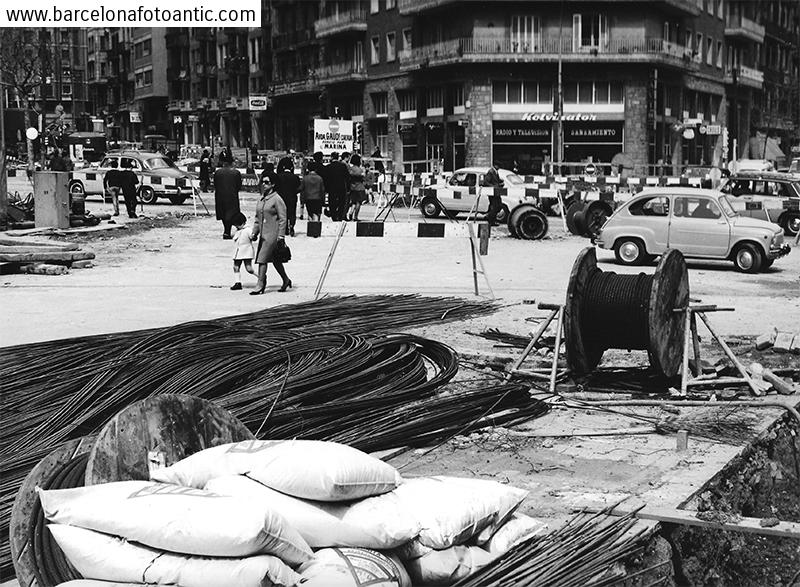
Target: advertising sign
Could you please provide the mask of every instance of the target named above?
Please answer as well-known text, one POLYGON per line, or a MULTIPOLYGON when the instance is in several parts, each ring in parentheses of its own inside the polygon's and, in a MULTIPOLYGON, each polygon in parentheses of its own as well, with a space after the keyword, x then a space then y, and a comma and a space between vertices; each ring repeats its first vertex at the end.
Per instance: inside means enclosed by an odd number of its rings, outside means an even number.
POLYGON ((266 111, 268 104, 268 100, 267 96, 263 95, 252 95, 248 97, 249 106, 249 110, 254 111, 266 111))
POLYGON ((314 151, 320 151, 324 154, 327 155, 335 151, 340 153, 345 151, 349 152, 353 152, 354 139, 353 122, 348 120, 328 119, 314 119, 314 151))
POLYGON ((129 119, 131 123, 140 123, 142 122, 141 117, 141 113, 137 111, 130 111, 129 114, 129 119))
POLYGON ((493 121, 492 133, 493 137, 493 142, 497 144, 550 144, 552 139, 552 125, 547 123, 537 123, 526 121, 493 121))

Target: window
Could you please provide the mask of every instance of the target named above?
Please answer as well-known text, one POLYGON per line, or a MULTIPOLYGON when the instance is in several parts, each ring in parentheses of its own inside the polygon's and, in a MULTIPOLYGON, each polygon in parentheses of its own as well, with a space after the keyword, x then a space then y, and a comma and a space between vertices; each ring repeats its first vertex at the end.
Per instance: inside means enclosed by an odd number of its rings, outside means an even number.
POLYGON ((428 116, 443 115, 444 113, 444 87, 432 87, 427 90, 426 99, 427 97, 426 108, 426 112, 428 116))
POLYGON ((716 65, 717 68, 723 68, 723 45, 721 41, 717 41, 716 65))
POLYGON ((669 198, 664 196, 654 196, 634 202, 628 209, 630 214, 636 216, 659 216, 664 217, 669 215, 669 198))
POLYGON ((152 69, 149 69, 144 71, 144 82, 145 86, 148 86, 152 85, 152 69))
POLYGON ((675 200, 674 216, 683 218, 716 219, 721 218, 722 214, 717 204, 712 199, 701 197, 677 197, 675 200))
POLYGON ((703 33, 696 33, 696 40, 695 47, 693 55, 695 61, 699 63, 702 62, 703 44, 703 33))
POLYGON ((623 88, 621 83, 613 82, 589 82, 574 82, 564 84, 564 102, 570 104, 621 104, 623 101, 623 88))
POLYGON ((513 81, 496 81, 493 85, 493 103, 498 104, 543 104, 552 103, 552 88, 549 84, 544 83, 513 81))
POLYGON ((417 105, 416 94, 415 90, 405 90, 401 91, 398 91, 397 94, 399 109, 402 113, 411 112, 416 116, 417 105))
POLYGON ((575 50, 584 49, 598 49, 604 46, 606 42, 607 32, 607 20, 605 16, 597 13, 582 13, 573 15, 573 47, 575 50))
POLYGON ((371 94, 374 109, 376 116, 381 117, 381 116, 385 117, 388 116, 388 98, 386 92, 382 93, 375 93, 371 94))
POLYGON ((685 49, 687 53, 691 55, 692 51, 693 33, 691 30, 685 30, 685 49))
POLYGON ((137 169, 139 168, 139 164, 137 160, 133 158, 127 157, 122 157, 120 163, 121 168, 137 169))
POLYGON ((538 17, 529 15, 517 15, 512 16, 511 31, 511 48, 512 52, 526 53, 532 51, 540 45, 540 36, 541 32, 540 21, 538 17))
POLYGON ((402 30, 403 40, 403 50, 410 51, 412 47, 412 35, 411 28, 407 28, 402 30))
POLYGON ((376 36, 371 38, 371 46, 370 63, 373 65, 380 63, 380 38, 376 36))
POLYGON ((713 39, 709 37, 706 40, 706 65, 713 65, 713 39))
POLYGON ((449 182, 449 184, 453 186, 464 187, 475 187, 477 183, 477 178, 476 173, 460 172, 453 175, 449 182))
POLYGON ((396 0, 386 0, 386 11, 394 9, 396 5, 396 0))
POLYGON ((142 55, 145 57, 151 55, 152 51, 152 43, 151 39, 145 39, 142 43, 142 55))
POLYGON ((379 0, 370 0, 370 13, 375 13, 379 12, 380 8, 379 7, 379 0))
POLYGON ((454 114, 462 114, 465 112, 464 85, 455 85, 450 87, 450 100, 454 114))
POLYGON ((386 33, 386 62, 393 62, 396 58, 396 35, 394 32, 386 33))
POLYGON ((716 0, 716 7, 717 17, 723 20, 724 16, 724 0, 716 0))

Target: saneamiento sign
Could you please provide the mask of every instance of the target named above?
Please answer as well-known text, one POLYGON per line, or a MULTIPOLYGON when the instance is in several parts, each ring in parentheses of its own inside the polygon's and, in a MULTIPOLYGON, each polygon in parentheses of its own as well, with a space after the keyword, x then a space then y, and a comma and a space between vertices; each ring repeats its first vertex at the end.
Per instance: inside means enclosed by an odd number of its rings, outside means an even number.
POLYGON ((345 151, 349 152, 353 152, 354 139, 353 122, 348 120, 328 119, 314 119, 314 151, 320 151, 324 154, 329 154, 335 151, 340 153, 345 151))
POLYGON ((529 121, 542 121, 553 122, 561 120, 562 121, 593 121, 597 120, 597 116, 595 114, 585 113, 573 113, 569 114, 557 113, 547 113, 530 112, 523 114, 522 119, 529 121))

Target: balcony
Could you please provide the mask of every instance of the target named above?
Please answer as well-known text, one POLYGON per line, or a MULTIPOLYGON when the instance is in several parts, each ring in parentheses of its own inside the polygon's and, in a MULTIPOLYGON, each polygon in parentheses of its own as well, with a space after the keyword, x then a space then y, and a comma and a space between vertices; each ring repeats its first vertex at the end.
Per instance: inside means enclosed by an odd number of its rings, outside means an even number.
POLYGON ((277 80, 273 85, 271 95, 276 96, 284 96, 297 94, 314 93, 319 92, 321 88, 320 82, 316 74, 311 74, 304 78, 277 80))
POLYGON ((729 16, 725 28, 725 36, 752 41, 763 44, 765 36, 765 27, 748 18, 741 16, 737 17, 733 16, 729 16))
POLYGON ((171 112, 175 112, 180 111, 180 100, 169 100, 167 104, 167 110, 171 112))
POLYGON ((193 103, 191 100, 180 100, 179 103, 179 109, 183 112, 188 112, 194 110, 193 103))
POLYGON ((323 66, 316 71, 316 75, 322 85, 347 81, 362 81, 367 79, 366 73, 366 69, 363 63, 360 64, 349 62, 323 66))
POLYGON ((499 38, 459 38, 399 52, 400 69, 405 71, 428 67, 434 67, 466 62, 470 63, 513 62, 521 63, 552 62, 557 61, 560 55, 564 61, 584 63, 649 63, 669 65, 682 69, 698 69, 698 63, 694 62, 683 46, 660 39, 633 38, 608 40, 595 47, 575 47, 571 35, 560 39, 535 39, 528 43, 499 38))
POLYGON ((317 38, 327 37, 346 32, 363 32, 367 30, 367 10, 353 10, 317 19, 314 26, 317 38))
POLYGON ((400 15, 408 15, 417 14, 429 10, 455 4, 459 2, 456 0, 398 0, 397 4, 400 15))
POLYGON ((750 87, 756 89, 762 89, 764 81, 764 75, 763 71, 741 65, 736 67, 726 69, 724 76, 724 83, 750 87))

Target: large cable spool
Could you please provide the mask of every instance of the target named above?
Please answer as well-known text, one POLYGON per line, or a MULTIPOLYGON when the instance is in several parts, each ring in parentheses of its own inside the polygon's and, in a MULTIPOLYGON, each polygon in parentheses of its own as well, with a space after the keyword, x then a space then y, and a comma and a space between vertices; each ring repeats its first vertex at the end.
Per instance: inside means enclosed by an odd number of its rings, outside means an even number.
POLYGON ((595 248, 587 247, 578 255, 571 272, 564 315, 564 326, 567 362, 574 375, 584 375, 595 369, 607 349, 647 350, 652 369, 668 377, 679 374, 682 364, 683 341, 685 333, 685 315, 673 310, 688 307, 689 297, 688 273, 683 256, 678 250, 669 249, 662 257, 654 274, 622 275, 598 269, 595 248))

